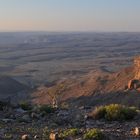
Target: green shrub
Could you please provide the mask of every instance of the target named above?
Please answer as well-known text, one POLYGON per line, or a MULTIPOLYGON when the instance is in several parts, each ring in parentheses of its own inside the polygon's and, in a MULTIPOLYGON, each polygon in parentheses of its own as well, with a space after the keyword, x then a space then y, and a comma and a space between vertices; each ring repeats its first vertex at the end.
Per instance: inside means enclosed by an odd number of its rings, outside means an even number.
POLYGON ((108 120, 124 120, 125 118, 123 111, 123 109, 124 107, 120 105, 116 104, 113 104, 109 105, 105 107, 106 109, 106 113, 105 118, 108 120))
POLYGON ((31 104, 27 103, 29 102, 24 101, 22 102, 20 102, 19 105, 23 110, 31 110, 32 108, 31 104))
POLYGON ((84 139, 85 140, 94 140, 92 139, 97 140, 104 140, 104 136, 102 132, 98 129, 92 129, 90 130, 89 130, 85 133, 83 137, 84 139))
POLYGON ((137 114, 136 108, 126 107, 122 105, 116 104, 110 104, 112 105, 102 106, 97 108, 88 115, 95 119, 103 119, 101 118, 111 121, 115 121, 130 120, 134 118, 137 114))
POLYGON ((106 106, 106 116, 105 116, 107 120, 121 120, 119 121, 124 120, 130 120, 134 118, 137 114, 137 112, 135 108, 126 107, 121 105, 116 104, 112 104, 108 106, 106 106))
POLYGON ((60 133, 60 137, 62 138, 65 138, 71 136, 75 136, 79 134, 79 129, 75 128, 71 128, 71 129, 64 130, 64 131, 60 133))

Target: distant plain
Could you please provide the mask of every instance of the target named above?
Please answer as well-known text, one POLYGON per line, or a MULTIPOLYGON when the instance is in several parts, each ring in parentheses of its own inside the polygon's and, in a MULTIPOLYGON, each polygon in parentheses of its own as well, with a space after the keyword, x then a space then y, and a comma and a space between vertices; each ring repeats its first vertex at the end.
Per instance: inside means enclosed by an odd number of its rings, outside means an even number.
POLYGON ((140 33, 86 33, 87 32, 81 33, 76 32, 74 33, 59 33, 37 32, 19 32, 17 33, 0 33, 0 75, 7 75, 12 77, 21 82, 28 85, 37 85, 44 84, 55 81, 61 79, 72 77, 80 76, 87 73, 92 70, 99 69, 106 71, 116 71, 131 64, 133 57, 140 54, 140 33))

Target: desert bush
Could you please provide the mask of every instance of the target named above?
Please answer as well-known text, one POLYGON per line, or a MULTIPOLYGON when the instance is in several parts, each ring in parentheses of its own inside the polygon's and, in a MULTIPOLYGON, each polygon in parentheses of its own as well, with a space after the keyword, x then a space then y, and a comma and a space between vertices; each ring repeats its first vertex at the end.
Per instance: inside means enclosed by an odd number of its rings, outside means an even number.
POLYGON ((106 114, 105 118, 108 120, 121 120, 119 121, 124 120, 128 120, 132 119, 136 116, 137 112, 135 108, 126 107, 121 105, 116 104, 113 104, 106 106, 106 114))
POLYGON ((65 102, 63 102, 60 106, 61 109, 69 109, 69 104, 65 102))
POLYGON ((95 119, 100 119, 105 117, 106 112, 106 108, 103 106, 99 106, 101 107, 96 107, 95 110, 93 110, 90 114, 89 112, 89 117, 91 117, 95 119))
POLYGON ((71 136, 75 136, 79 134, 79 129, 77 128, 73 128, 65 130, 60 133, 60 138, 65 138, 71 136))
POLYGON ((85 133, 83 137, 84 139, 85 140, 94 140, 92 139, 97 140, 104 140, 105 137, 104 136, 102 132, 98 129, 93 129, 89 130, 85 133))
POLYGON ((95 119, 103 119, 101 118, 111 121, 116 121, 129 120, 133 119, 136 115, 137 113, 136 108, 127 107, 122 105, 116 104, 110 104, 112 105, 102 106, 97 108, 90 113, 89 116, 95 119))
POLYGON ((124 107, 120 105, 116 104, 112 104, 105 107, 106 108, 106 112, 105 117, 107 120, 124 120, 125 118, 123 111, 124 107))
POLYGON ((43 129, 42 140, 49 140, 50 133, 50 129, 49 131, 48 127, 46 127, 43 129))
POLYGON ((32 108, 31 104, 25 101, 23 101, 19 103, 20 108, 22 108, 24 110, 31 110, 32 108))

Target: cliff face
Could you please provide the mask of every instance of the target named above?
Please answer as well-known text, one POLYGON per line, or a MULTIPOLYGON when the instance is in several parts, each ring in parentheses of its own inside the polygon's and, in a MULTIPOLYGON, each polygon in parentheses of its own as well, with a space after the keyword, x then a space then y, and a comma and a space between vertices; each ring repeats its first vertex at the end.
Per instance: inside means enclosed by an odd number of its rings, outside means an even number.
MULTIPOLYGON (((90 73, 86 74, 79 78, 75 79, 69 79, 65 80, 63 84, 67 87, 63 94, 60 99, 62 101, 68 101, 74 104, 74 102, 78 105, 102 103, 118 103, 125 102, 126 104, 133 103, 131 100, 132 96, 135 102, 135 100, 135 96, 133 97, 133 94, 131 95, 132 92, 140 93, 140 56, 135 58, 134 59, 132 66, 123 69, 117 72, 111 73, 105 71, 99 70, 91 71, 90 73), (123 93, 127 93, 125 92, 130 93, 130 95, 128 98, 128 94, 120 94, 123 93), (120 96, 117 99, 116 96, 120 96), (123 100, 123 97, 127 99, 123 100), (119 95, 115 94, 118 93, 119 95)), ((41 104, 45 104, 49 102, 49 98, 47 92, 46 94, 47 87, 42 87, 44 88, 40 90, 36 90, 32 95, 33 99, 32 102, 34 103, 41 104)), ((59 86, 60 82, 58 85, 52 86, 52 90, 55 89, 55 86, 59 86)), ((140 99, 140 95, 139 93, 138 98, 139 99, 140 99)), ((139 103, 139 101, 138 101, 135 103, 139 103)))
POLYGON ((134 79, 140 80, 140 56, 139 56, 135 58, 134 61, 134 69, 135 75, 134 79))

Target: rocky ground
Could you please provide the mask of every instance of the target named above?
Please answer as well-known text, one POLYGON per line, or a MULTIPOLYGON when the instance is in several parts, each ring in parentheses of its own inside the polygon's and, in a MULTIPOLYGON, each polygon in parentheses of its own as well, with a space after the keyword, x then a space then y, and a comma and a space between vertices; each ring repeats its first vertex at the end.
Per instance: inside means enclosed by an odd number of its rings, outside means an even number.
POLYGON ((52 111, 48 112, 42 111, 44 110, 39 111, 34 107, 33 109, 29 110, 25 110, 20 107, 4 107, 0 112, 0 140, 21 140, 19 139, 27 140, 25 139, 34 140, 34 139, 41 140, 49 140, 49 136, 51 132, 60 134, 63 131, 67 131, 65 130, 76 128, 80 132, 76 135, 74 135, 63 138, 65 140, 82 140, 83 138, 84 133, 89 130, 94 128, 98 128, 106 137, 107 139, 112 140, 136 140, 140 139, 140 137, 138 136, 134 136, 132 132, 133 132, 133 129, 140 126, 140 117, 139 113, 132 121, 121 121, 123 122, 113 121, 99 120, 89 119, 87 116, 88 112, 90 112, 91 108, 89 107, 85 108, 85 107, 69 109, 58 109, 51 112, 52 111))

